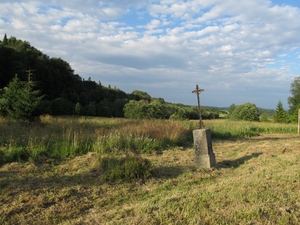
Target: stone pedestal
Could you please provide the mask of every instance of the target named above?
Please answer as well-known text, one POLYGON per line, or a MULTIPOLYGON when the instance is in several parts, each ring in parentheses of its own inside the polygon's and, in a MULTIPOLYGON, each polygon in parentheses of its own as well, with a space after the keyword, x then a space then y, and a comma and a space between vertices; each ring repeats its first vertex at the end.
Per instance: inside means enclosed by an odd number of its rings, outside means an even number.
POLYGON ((194 162, 197 167, 210 168, 214 166, 215 166, 216 162, 215 155, 213 152, 212 148, 211 133, 210 129, 198 129, 193 131, 194 144, 195 154, 194 162))

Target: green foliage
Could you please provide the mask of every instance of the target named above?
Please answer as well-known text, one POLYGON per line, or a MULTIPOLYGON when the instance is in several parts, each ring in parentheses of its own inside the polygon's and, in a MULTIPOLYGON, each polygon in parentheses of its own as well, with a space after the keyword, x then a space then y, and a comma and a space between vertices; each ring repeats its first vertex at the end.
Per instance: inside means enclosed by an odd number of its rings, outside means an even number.
POLYGON ((11 162, 25 162, 29 160, 30 153, 25 149, 23 148, 18 148, 14 147, 16 148, 10 148, 8 152, 7 150, 4 155, 3 151, 1 154, 3 158, 2 161, 6 163, 11 162))
POLYGON ((236 108, 236 105, 235 104, 231 104, 229 107, 228 112, 229 116, 231 116, 236 108))
POLYGON ((255 121, 259 121, 259 113, 258 109, 255 104, 251 103, 244 103, 246 104, 238 105, 230 115, 230 118, 233 119, 238 120, 255 121))
POLYGON ((258 109, 260 113, 260 114, 264 114, 270 117, 271 117, 275 114, 275 110, 273 109, 258 108, 258 109))
POLYGON ((187 118, 187 113, 185 109, 183 108, 179 108, 177 112, 173 113, 169 118, 169 119, 174 120, 186 120, 187 118))
POLYGON ((113 113, 113 116, 116 117, 124 117, 124 113, 123 109, 126 103, 128 103, 128 100, 124 98, 125 99, 121 99, 119 98, 115 100, 114 100, 111 105, 111 109, 113 113))
POLYGON ((296 108, 291 116, 291 121, 294 122, 298 122, 298 120, 299 114, 298 116, 300 108, 300 103, 296 108))
MULTIPOLYGON (((26 41, 19 40, 14 37, 7 38, 5 34, 3 40, 0 45, 0 89, 6 87, 13 78, 15 74, 19 74, 21 81, 27 78, 26 70, 31 67, 33 71, 31 75, 36 84, 36 89, 40 90, 41 94, 45 96, 41 106, 38 111, 40 114, 61 115, 78 115, 79 111, 75 108, 78 102, 81 106, 80 114, 88 116, 113 117, 124 117, 124 107, 131 99, 141 103, 134 104, 134 110, 127 109, 127 118, 168 118, 173 114, 172 118, 180 119, 198 119, 198 113, 190 106, 179 104, 166 103, 163 98, 153 98, 145 91, 135 90, 128 94, 121 90, 116 88, 112 88, 111 85, 105 87, 99 82, 92 81, 90 77, 86 80, 75 74, 69 63, 60 58, 51 58, 35 48, 26 41), (182 116, 182 111, 187 112, 182 116), (137 111, 141 108, 142 112, 137 111)), ((219 113, 212 109, 203 112, 203 119, 210 119, 217 118, 219 113)), ((3 116, 3 106, 0 110, 3 116)), ((6 103, 0 100, 2 105, 6 103)))
POLYGON ((140 101, 130 100, 124 107, 124 115, 126 118, 137 119, 145 119, 143 118, 152 119, 163 119, 168 117, 166 106, 166 104, 163 104, 159 101, 151 101, 149 104, 147 101, 141 100, 140 101))
POLYGON ((41 103, 43 96, 40 95, 40 91, 34 90, 34 86, 33 82, 24 82, 20 81, 16 75, 15 78, 9 83, 8 87, 4 87, 4 93, 1 98, 0 104, 2 109, 1 112, 2 116, 6 116, 10 117, 15 120, 20 121, 27 122, 31 122, 35 120, 40 116, 37 110, 41 103))
MULTIPOLYGON (((199 119, 198 107, 190 106, 186 106, 182 104, 173 104, 164 102, 164 100, 160 98, 156 99, 152 98, 150 102, 143 100, 138 101, 130 100, 124 107, 124 114, 126 118, 139 119, 145 119, 143 118, 152 119, 167 119, 176 120, 195 119, 199 119)), ((219 118, 220 109, 215 108, 201 107, 202 115, 202 119, 215 119, 219 118)))
POLYGON ((7 117, 8 113, 7 111, 8 107, 9 104, 7 99, 2 97, 1 96, 0 94, 0 116, 5 117, 7 117))
POLYGON ((107 117, 111 117, 112 115, 112 111, 111 104, 107 98, 106 98, 103 100, 98 104, 97 105, 97 116, 107 117))
POLYGON ((73 104, 66 99, 61 97, 60 98, 54 99, 51 103, 51 114, 54 115, 72 115, 74 110, 74 108, 73 104))
POLYGON ((7 41, 8 43, 6 32, 3 38, 3 43, 2 41, 3 45, 7 45, 7 41))
POLYGON ((80 115, 81 109, 81 105, 78 101, 75 106, 75 112, 79 117, 80 115))
POLYGON ((120 155, 130 152, 139 153, 137 154, 144 153, 150 153, 153 151, 158 151, 166 148, 167 143, 163 140, 157 139, 151 137, 140 135, 136 135, 131 133, 127 133, 111 132, 110 134, 103 136, 99 136, 95 144, 97 151, 103 154, 120 155))
POLYGON ((28 77, 25 71, 29 68, 33 68, 32 80, 34 80, 37 86, 35 87, 45 96, 44 100, 51 103, 53 107, 49 107, 41 112, 53 115, 64 115, 77 114, 74 109, 77 102, 81 104, 82 108, 86 106, 90 107, 91 102, 96 108, 96 115, 94 110, 86 110, 90 115, 105 116, 109 117, 114 116, 123 117, 123 107, 125 103, 123 99, 128 99, 127 94, 119 89, 113 89, 102 86, 100 82, 98 84, 90 79, 86 80, 82 79, 79 75, 75 74, 69 63, 59 58, 49 58, 49 57, 33 47, 27 41, 18 40, 14 37, 7 38, 5 34, 0 46, 0 89, 6 87, 16 74, 19 74, 20 80, 24 80, 28 77), (65 99, 66 107, 61 106, 62 99, 65 99), (105 101, 108 100, 109 104, 105 101))
POLYGON ((124 115, 126 118, 137 119, 147 118, 147 105, 145 102, 141 101, 130 100, 124 107, 124 115))
MULTIPOLYGON (((225 119, 223 120, 214 120, 210 121, 210 120, 205 121, 205 127, 211 129, 213 139, 234 139, 246 137, 258 136, 263 133, 282 134, 297 134, 297 126, 293 124, 286 124, 278 123, 264 122, 248 121, 244 121, 238 120, 240 121, 225 119)), ((195 120, 194 124, 197 126, 198 124, 195 120)))
POLYGON ((295 77, 293 82, 291 83, 290 90, 290 94, 291 92, 292 96, 288 97, 288 103, 290 108, 290 112, 294 112, 297 107, 300 103, 300 77, 295 77))
POLYGON ((165 104, 159 100, 152 100, 148 105, 147 114, 147 118, 164 119, 168 118, 166 107, 166 104, 165 104))
POLYGON ((262 122, 270 122, 269 115, 265 113, 263 113, 262 115, 261 113, 260 120, 262 122))
POLYGON ((279 101, 277 105, 277 107, 275 113, 273 117, 274 122, 283 123, 288 123, 290 120, 289 115, 284 109, 281 101, 279 101))
POLYGON ((213 111, 213 109, 209 109, 204 107, 202 111, 202 115, 201 113, 202 119, 218 119, 219 117, 219 112, 214 109, 213 111))
POLYGON ((83 115, 90 116, 96 116, 97 112, 96 107, 93 103, 90 103, 84 107, 83 108, 83 115))
POLYGON ((149 102, 151 100, 151 96, 146 92, 141 91, 137 90, 134 90, 129 96, 130 100, 134 100, 138 101, 141 100, 145 100, 149 102))
POLYGON ((127 156, 125 157, 119 157, 121 158, 113 157, 105 157, 100 159, 101 178, 105 181, 124 181, 143 180, 148 178, 152 176, 153 170, 152 166, 150 161, 141 157, 135 156, 127 156))

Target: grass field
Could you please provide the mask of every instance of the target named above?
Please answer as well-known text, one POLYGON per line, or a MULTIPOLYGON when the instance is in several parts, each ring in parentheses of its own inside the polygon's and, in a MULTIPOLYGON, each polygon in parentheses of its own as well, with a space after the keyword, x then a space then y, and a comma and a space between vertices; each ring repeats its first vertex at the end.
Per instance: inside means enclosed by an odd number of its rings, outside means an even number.
MULTIPOLYGON (((213 136, 213 150, 216 156, 217 165, 211 169, 195 168, 193 164, 194 151, 191 143, 185 143, 190 140, 186 132, 194 129, 193 125, 183 123, 182 128, 176 123, 169 124, 169 133, 160 126, 160 133, 153 132, 154 121, 129 122, 124 120, 109 120, 105 122, 93 121, 93 128, 90 134, 106 136, 113 134, 108 128, 131 134, 144 132, 141 136, 166 141, 168 145, 162 146, 161 151, 148 151, 140 155, 152 163, 153 175, 146 179, 127 181, 118 180, 105 182, 101 178, 100 159, 104 153, 96 150, 98 142, 91 142, 89 150, 58 159, 43 154, 36 160, 5 162, 0 168, 0 224, 192 224, 300 224, 300 161, 299 154, 300 138, 297 134, 297 125, 290 124, 286 125, 266 123, 234 122, 225 120, 205 121, 205 126, 212 129, 213 136), (177 144, 175 134, 186 136, 177 144), (155 133, 145 134, 145 129, 155 133)), ((71 141, 74 147, 74 132, 77 139, 88 137, 83 132, 91 129, 91 125, 81 121, 80 129, 76 130, 77 125, 72 124, 72 133, 65 120, 57 118, 59 124, 64 124, 64 132, 60 135, 73 134, 71 141)), ((23 135, 23 142, 12 142, 11 146, 19 148, 28 146, 29 139, 23 135)), ((7 151, 8 138, 3 132, 0 147, 1 152, 7 151)), ((35 146, 42 148, 48 145, 36 141, 35 146)), ((53 133, 61 131, 57 128, 50 126, 53 133)), ((16 140, 16 134, 10 133, 11 140, 16 140)), ((58 140, 54 134, 47 140, 58 140)), ((11 128, 3 124, 2 130, 11 128)), ((37 128, 41 134, 44 128, 37 128)), ((132 146, 145 146, 141 143, 132 146)), ((120 154, 118 149, 113 154, 120 154)), ((35 131, 31 131, 31 139, 35 131)), ((50 124, 56 122, 51 119, 50 124)), ((105 154, 112 154, 108 150, 105 154)))

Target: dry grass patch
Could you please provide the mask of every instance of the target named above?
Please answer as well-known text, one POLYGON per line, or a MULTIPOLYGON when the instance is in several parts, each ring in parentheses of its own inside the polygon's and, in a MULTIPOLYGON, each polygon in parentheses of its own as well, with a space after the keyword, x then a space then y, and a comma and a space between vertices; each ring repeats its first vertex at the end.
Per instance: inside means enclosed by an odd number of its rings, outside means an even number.
POLYGON ((150 160, 157 175, 145 181, 104 183, 100 178, 101 171, 96 169, 98 164, 98 156, 95 152, 59 163, 51 162, 47 164, 13 163, 3 165, 0 169, 0 224, 300 224, 300 162, 299 155, 300 137, 295 135, 275 135, 269 134, 232 141, 213 141, 213 149, 216 156, 217 164, 214 169, 200 169, 193 166, 194 153, 192 148, 185 149, 177 148, 165 151, 160 155, 143 155, 150 160))

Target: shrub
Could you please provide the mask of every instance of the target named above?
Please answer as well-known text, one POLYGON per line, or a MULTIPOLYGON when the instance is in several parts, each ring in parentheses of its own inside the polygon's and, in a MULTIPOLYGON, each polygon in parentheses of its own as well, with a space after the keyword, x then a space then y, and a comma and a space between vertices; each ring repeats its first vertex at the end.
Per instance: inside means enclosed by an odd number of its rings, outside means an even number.
POLYGON ((170 115, 169 119, 172 120, 186 120, 187 118, 187 113, 183 108, 179 108, 177 112, 175 112, 171 115, 170 115))
POLYGON ((260 116, 260 121, 263 122, 270 122, 268 114, 264 113, 260 116))
POLYGON ((230 118, 238 120, 253 121, 259 121, 259 114, 260 114, 258 109, 255 104, 251 103, 246 103, 241 105, 240 105, 236 107, 230 116, 230 118))

